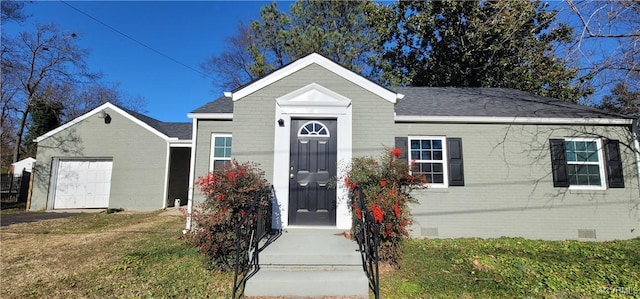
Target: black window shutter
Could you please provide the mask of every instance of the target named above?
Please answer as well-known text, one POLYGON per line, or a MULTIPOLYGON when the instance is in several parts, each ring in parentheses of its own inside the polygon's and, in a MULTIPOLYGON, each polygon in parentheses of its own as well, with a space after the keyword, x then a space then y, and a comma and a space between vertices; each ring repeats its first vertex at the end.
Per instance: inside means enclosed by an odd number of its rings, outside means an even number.
POLYGON ((398 158, 407 162, 408 164, 408 137, 395 137, 395 148, 396 148, 400 149, 402 153, 401 154, 398 158))
POLYGON ((464 175, 463 160, 462 143, 461 138, 447 138, 448 157, 449 179, 449 186, 464 186, 464 175))
POLYGON ((550 145, 552 167, 552 171, 554 187, 569 187, 565 147, 565 139, 549 139, 550 145))
POLYGON ((621 157, 619 147, 619 140, 604 139, 604 147, 606 164, 607 178, 609 188, 624 188, 624 179, 623 174, 621 157))

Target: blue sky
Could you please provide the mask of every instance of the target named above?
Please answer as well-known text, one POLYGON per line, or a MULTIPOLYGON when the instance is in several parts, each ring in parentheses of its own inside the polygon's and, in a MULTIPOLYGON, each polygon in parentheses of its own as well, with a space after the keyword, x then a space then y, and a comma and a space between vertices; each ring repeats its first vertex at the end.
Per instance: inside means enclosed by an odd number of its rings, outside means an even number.
MULTIPOLYGON (((92 51, 86 62, 92 70, 104 73, 103 82, 110 83, 120 82, 120 90, 132 96, 143 96, 146 100, 146 114, 163 121, 190 121, 186 114, 207 102, 222 96, 223 90, 213 90, 212 81, 201 74, 152 51, 97 22, 59 1, 39 1, 25 4, 25 11, 30 17, 23 25, 9 24, 1 31, 12 33, 25 30, 33 32, 33 22, 56 23, 62 31, 80 33, 79 45, 92 51)), ((185 2, 151 1, 124 2, 119 1, 67 1, 74 7, 150 47, 200 72, 199 65, 212 55, 223 51, 225 37, 234 34, 237 21, 249 22, 257 18, 261 6, 271 3, 267 1, 203 1, 185 2)), ((281 9, 289 8, 289 2, 278 3, 281 9)))
MULTIPOLYGON (((223 90, 215 89, 211 83, 212 79, 201 75, 199 65, 212 55, 219 53, 224 49, 226 37, 234 34, 237 23, 241 21, 248 23, 257 18, 261 7, 272 1, 257 1, 88 1, 70 1, 66 3, 144 44, 179 62, 173 61, 133 41, 59 1, 35 1, 25 3, 25 13, 31 16, 22 24, 9 23, 1 29, 3 33, 15 33, 19 31, 34 31, 34 22, 59 24, 59 30, 80 33, 79 45, 92 51, 86 62, 93 71, 99 71, 104 74, 103 83, 119 83, 120 90, 130 96, 142 96, 146 101, 146 114, 163 121, 188 121, 187 113, 210 101, 222 96, 223 90)), ((551 6, 564 10, 559 18, 572 23, 571 16, 561 2, 550 1, 551 6)), ((280 9, 287 10, 292 1, 278 1, 280 9)), ((600 90, 595 96, 599 99, 607 90, 600 90)))

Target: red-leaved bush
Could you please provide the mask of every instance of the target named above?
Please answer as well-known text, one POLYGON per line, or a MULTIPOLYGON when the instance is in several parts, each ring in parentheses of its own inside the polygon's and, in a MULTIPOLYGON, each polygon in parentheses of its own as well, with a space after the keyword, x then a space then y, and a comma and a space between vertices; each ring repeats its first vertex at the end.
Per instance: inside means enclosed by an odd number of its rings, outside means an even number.
MULTIPOLYGON (((205 176, 198 178, 196 182, 201 192, 205 197, 205 201, 194 207, 192 214, 192 218, 195 228, 186 234, 185 238, 188 244, 197 248, 211 259, 212 267, 223 270, 232 270, 235 260, 235 228, 248 210, 253 199, 267 183, 264 177, 264 173, 256 163, 250 162, 239 163, 234 159, 224 167, 217 169, 205 176)), ((269 198, 260 198, 261 204, 265 205, 269 198)))
MULTIPOLYGON (((371 157, 359 157, 353 159, 344 181, 351 193, 358 187, 362 190, 367 208, 372 212, 373 221, 380 223, 380 231, 381 243, 378 251, 380 260, 396 266, 399 258, 399 246, 403 239, 409 236, 407 226, 413 221, 408 206, 410 202, 416 202, 414 198, 410 195, 410 191, 417 186, 422 186, 426 182, 423 176, 410 174, 410 165, 405 161, 397 158, 403 153, 400 149, 394 148, 383 153, 379 159, 371 157)), ((358 207, 358 203, 352 203, 352 215, 354 220, 362 218, 362 212, 358 207)), ((353 236, 361 229, 358 221, 354 221, 353 230, 353 236)))

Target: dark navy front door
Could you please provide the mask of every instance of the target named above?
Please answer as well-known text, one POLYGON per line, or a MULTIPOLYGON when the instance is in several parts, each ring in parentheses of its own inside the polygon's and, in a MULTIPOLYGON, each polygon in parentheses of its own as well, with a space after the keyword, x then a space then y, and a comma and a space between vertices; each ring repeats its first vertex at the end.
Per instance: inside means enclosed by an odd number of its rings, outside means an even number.
POLYGON ((293 119, 291 127, 290 175, 289 210, 289 225, 319 225, 336 226, 336 188, 329 188, 329 180, 336 177, 337 162, 336 157, 337 151, 336 130, 337 120, 309 120, 293 119))

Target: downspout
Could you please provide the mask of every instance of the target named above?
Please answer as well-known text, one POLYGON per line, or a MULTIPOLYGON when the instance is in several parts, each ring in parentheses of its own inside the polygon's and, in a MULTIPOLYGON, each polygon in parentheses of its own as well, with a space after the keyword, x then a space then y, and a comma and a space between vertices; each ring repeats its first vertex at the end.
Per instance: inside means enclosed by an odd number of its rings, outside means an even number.
POLYGON ((640 143, 638 139, 640 138, 640 117, 637 117, 632 123, 632 128, 633 143, 635 148, 634 151, 636 163, 638 186, 639 194, 640 192, 640 143))
POLYGON ((170 142, 166 140, 166 146, 167 154, 166 152, 165 173, 165 179, 164 186, 163 199, 162 208, 163 210, 167 208, 167 204, 169 192, 168 192, 170 176, 170 167, 171 153, 171 149, 170 142))
POLYGON ((198 119, 193 117, 192 134, 191 152, 190 161, 190 169, 188 195, 188 199, 186 221, 186 225, 185 229, 182 233, 186 233, 191 230, 192 226, 193 197, 195 178, 195 170, 196 148, 196 139, 198 127, 198 119))

